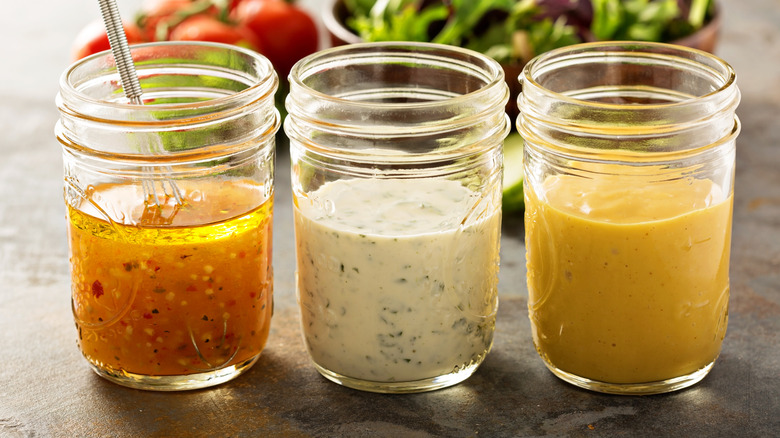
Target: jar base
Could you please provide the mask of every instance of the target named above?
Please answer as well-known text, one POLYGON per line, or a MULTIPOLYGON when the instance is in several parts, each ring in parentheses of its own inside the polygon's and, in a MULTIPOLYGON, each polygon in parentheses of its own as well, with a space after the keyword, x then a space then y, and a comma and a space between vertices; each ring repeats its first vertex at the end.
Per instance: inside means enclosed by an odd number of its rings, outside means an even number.
POLYGON ((126 371, 101 368, 90 362, 90 366, 99 376, 119 385, 136 389, 155 391, 181 391, 199 389, 215 386, 235 378, 253 366, 260 356, 259 352, 257 355, 240 363, 213 371, 184 375, 171 375, 155 376, 130 373, 126 371))
POLYGON ((458 371, 443 375, 419 380, 395 382, 377 381, 371 381, 349 377, 329 370, 315 363, 314 366, 320 374, 329 380, 343 386, 358 390, 369 392, 391 394, 416 393, 432 391, 452 386, 462 382, 470 377, 477 369, 481 363, 472 362, 458 371))
POLYGON ((598 381, 575 375, 557 368, 545 360, 545 364, 550 371, 556 376, 566 382, 585 389, 602 393, 622 395, 649 395, 666 393, 681 390, 689 387, 699 382, 706 377, 714 365, 715 361, 713 361, 692 373, 682 376, 664 380, 650 382, 636 383, 613 383, 598 381))

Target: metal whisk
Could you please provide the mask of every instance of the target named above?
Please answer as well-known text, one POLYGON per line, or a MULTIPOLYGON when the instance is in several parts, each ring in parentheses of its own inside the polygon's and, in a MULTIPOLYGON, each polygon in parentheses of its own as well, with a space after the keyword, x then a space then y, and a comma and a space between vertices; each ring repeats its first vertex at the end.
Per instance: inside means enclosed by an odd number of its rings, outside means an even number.
MULTIPOLYGON (((98 0, 101 13, 107 33, 110 45, 125 95, 132 104, 143 105, 141 97, 143 92, 140 85, 131 54, 120 15, 115 0, 98 0)), ((166 178, 162 180, 161 186, 166 200, 172 196, 178 206, 182 204, 182 195, 174 181, 166 178)), ((145 200, 153 199, 155 205, 160 206, 160 197, 157 193, 153 179, 143 179, 142 184, 145 200)), ((144 143, 142 147, 145 153, 161 153, 160 148, 156 145, 151 145, 144 143)), ((155 171, 146 166, 143 170, 150 173, 155 171)), ((170 166, 164 169, 171 171, 170 166)))

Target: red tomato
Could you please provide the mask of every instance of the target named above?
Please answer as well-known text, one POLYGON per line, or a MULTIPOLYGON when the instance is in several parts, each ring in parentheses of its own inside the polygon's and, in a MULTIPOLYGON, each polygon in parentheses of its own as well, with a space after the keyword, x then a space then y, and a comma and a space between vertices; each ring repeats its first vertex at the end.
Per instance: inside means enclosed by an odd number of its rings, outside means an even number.
POLYGON ((252 49, 256 51, 261 51, 263 45, 252 32, 241 26, 233 27, 226 23, 219 21, 217 18, 207 15, 200 14, 189 17, 175 27, 168 38, 172 41, 206 41, 223 43, 236 45, 252 49))
MULTIPOLYGON (((111 49, 103 21, 97 20, 90 23, 80 31, 75 40, 72 47, 71 56, 74 61, 95 53, 111 49)), ((125 22, 123 24, 128 43, 131 44, 138 43, 143 41, 140 30, 134 24, 125 22)))
POLYGON ((243 0, 229 0, 228 3, 227 7, 228 11, 232 12, 233 11, 239 6, 239 4, 243 2, 243 0))
POLYGON ((235 20, 244 24, 256 34, 262 46, 262 53, 270 60, 281 77, 287 77, 292 66, 303 57, 315 52, 318 48, 318 30, 313 20, 306 11, 281 0, 241 0, 232 15, 235 20))
POLYGON ((187 0, 145 0, 142 5, 136 21, 139 26, 146 41, 165 41, 169 39, 170 34, 175 27, 188 16, 198 13, 207 12, 212 13, 216 10, 210 2, 187 0))

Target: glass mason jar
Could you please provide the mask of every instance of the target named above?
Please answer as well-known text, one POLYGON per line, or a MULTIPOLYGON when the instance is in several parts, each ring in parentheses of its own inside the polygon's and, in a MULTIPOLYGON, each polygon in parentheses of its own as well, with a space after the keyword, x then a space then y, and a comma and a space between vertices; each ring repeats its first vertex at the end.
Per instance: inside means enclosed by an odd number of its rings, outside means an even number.
POLYGON ((274 135, 281 123, 273 98, 279 82, 269 61, 256 53, 232 46, 207 43, 159 43, 132 47, 145 105, 130 105, 123 94, 112 56, 106 52, 83 59, 68 68, 61 78, 57 103, 61 116, 55 130, 62 146, 72 282, 72 305, 81 351, 97 374, 119 384, 142 389, 181 390, 212 386, 233 378, 253 365, 267 341, 272 310, 271 230, 274 166, 274 135))
POLYGON ((509 96, 500 65, 491 59, 474 52, 450 46, 416 43, 370 43, 345 46, 323 51, 301 60, 291 71, 285 130, 290 139, 297 261, 296 279, 304 342, 318 371, 331 381, 360 390, 391 393, 427 391, 456 384, 472 375, 491 348, 496 318, 501 206, 502 142, 511 126, 503 109, 509 96))
POLYGON ((729 265, 736 139, 740 125, 734 113, 740 97, 732 67, 708 53, 676 46, 650 43, 611 42, 577 45, 549 52, 529 62, 521 76, 523 90, 518 102, 521 112, 516 124, 525 141, 526 215, 525 220, 530 318, 535 346, 549 369, 563 380, 593 391, 623 394, 648 394, 674 391, 694 384, 706 376, 719 354, 728 319, 729 265))

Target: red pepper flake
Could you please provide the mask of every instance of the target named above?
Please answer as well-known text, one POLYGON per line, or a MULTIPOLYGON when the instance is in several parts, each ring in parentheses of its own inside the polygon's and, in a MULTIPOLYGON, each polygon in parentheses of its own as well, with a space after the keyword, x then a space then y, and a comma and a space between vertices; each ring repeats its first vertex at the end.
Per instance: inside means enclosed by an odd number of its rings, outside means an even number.
POLYGON ((228 300, 227 303, 228 306, 234 306, 236 304, 236 300, 234 299, 230 299, 232 300, 228 300))
POLYGON ((249 296, 252 298, 255 298, 256 294, 255 292, 250 292, 249 296))
POLYGON ((102 285, 99 280, 95 280, 92 284, 91 289, 92 289, 92 293, 95 298, 98 298, 104 294, 104 290, 102 285))
POLYGON ((246 252, 244 251, 240 251, 238 255, 238 257, 242 259, 246 257, 246 252))
POLYGON ((152 314, 150 313, 144 313, 143 316, 143 318, 147 319, 151 319, 152 318, 152 314))
POLYGON ((191 292, 193 292, 197 290, 197 288, 193 285, 189 285, 186 289, 186 291, 191 292))

